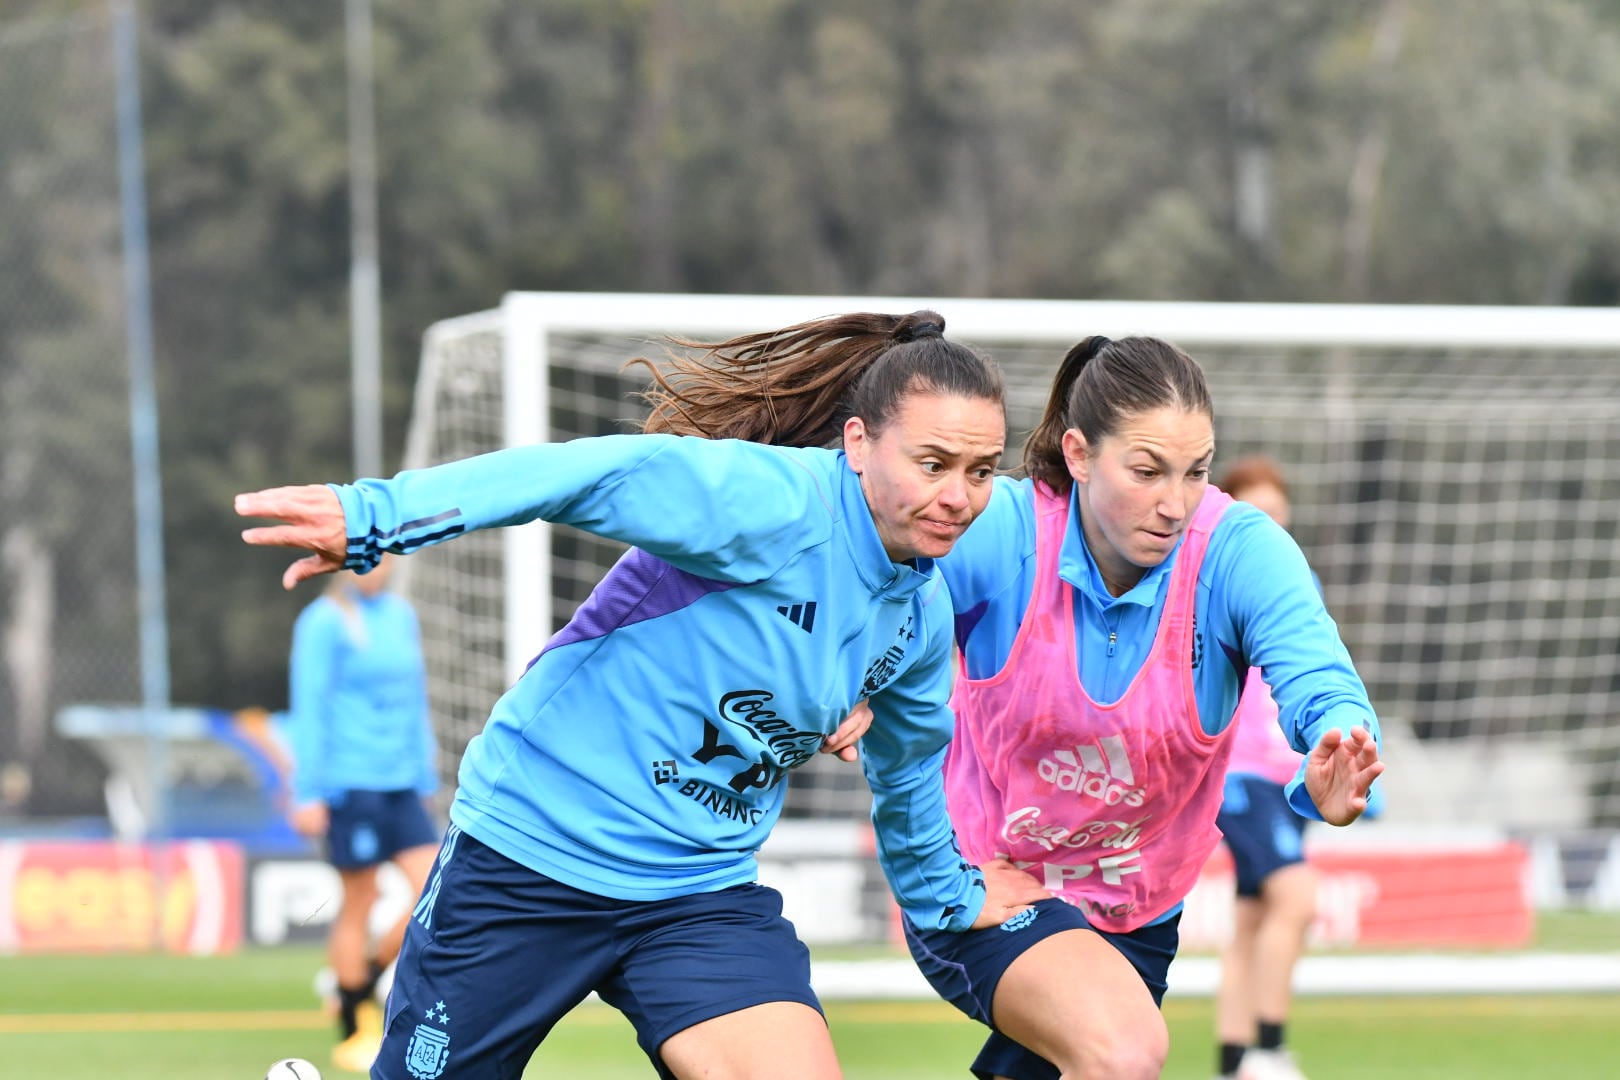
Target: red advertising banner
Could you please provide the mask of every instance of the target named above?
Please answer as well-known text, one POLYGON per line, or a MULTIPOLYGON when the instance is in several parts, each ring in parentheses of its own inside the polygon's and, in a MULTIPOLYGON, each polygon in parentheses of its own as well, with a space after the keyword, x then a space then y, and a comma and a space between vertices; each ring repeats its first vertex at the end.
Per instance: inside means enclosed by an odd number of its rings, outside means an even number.
MULTIPOLYGON (((1505 841, 1483 845, 1342 848, 1326 845, 1308 850, 1309 863, 1319 871, 1318 915, 1310 933, 1313 945, 1371 947, 1523 947, 1531 942, 1534 926, 1528 883, 1528 853, 1522 845, 1505 841)), ((1223 846, 1211 857, 1186 905, 1180 929, 1183 949, 1217 949, 1230 933, 1234 881, 1230 858, 1223 846)))
MULTIPOLYGON (((1530 894, 1528 850, 1511 841, 1405 842, 1393 840, 1366 846, 1306 843, 1309 863, 1319 872, 1318 912, 1309 934, 1310 946, 1347 949, 1452 948, 1521 948, 1531 943, 1534 930, 1534 910, 1530 894)), ((1234 901, 1234 868, 1223 845, 1212 854, 1185 903, 1179 926, 1181 952, 1217 952, 1231 936, 1234 901)), ((892 941, 902 942, 898 909, 893 909, 892 941)))
POLYGON ((242 943, 244 855, 236 844, 208 841, 184 841, 158 847, 104 842, 43 842, 0 841, 0 952, 109 951, 150 948, 157 942, 170 951, 203 955, 232 951, 242 943))

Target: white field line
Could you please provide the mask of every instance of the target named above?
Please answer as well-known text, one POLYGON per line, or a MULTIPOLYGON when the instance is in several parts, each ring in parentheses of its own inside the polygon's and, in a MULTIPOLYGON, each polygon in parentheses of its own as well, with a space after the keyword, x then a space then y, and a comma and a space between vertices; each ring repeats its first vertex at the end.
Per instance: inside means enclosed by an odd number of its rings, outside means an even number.
MULTIPOLYGON (((1620 952, 1596 954, 1548 953, 1517 953, 1509 955, 1397 954, 1346 956, 1319 955, 1303 957, 1295 972, 1295 993, 1301 995, 1483 994, 1620 992, 1620 952)), ((933 996, 933 991, 908 958, 857 961, 813 961, 811 982, 823 999, 915 999, 933 996)), ((1169 994, 1178 997, 1206 997, 1213 994, 1218 977, 1218 963, 1213 957, 1189 956, 1175 960, 1169 974, 1169 994)))

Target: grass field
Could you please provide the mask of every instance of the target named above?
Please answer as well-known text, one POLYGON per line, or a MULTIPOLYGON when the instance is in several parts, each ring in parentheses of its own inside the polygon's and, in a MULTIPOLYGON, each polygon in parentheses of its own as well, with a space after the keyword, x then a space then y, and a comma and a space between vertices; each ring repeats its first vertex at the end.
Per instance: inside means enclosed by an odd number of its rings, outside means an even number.
MULTIPOLYGON (((322 959, 315 948, 284 948, 210 959, 163 956, 33 956, 0 958, 0 1075, 18 1080, 83 1080, 116 1076, 133 1080, 254 1080, 276 1058, 301 1055, 323 1067, 327 1080, 347 1076, 329 1068, 330 1024, 315 1008, 310 978, 322 959)), ((1580 1080, 1620 1076, 1620 995, 1539 996, 1302 998, 1292 1025, 1293 1041, 1313 1080, 1387 1077, 1417 1080, 1521 1080, 1534 1077, 1580 1080)), ((848 1080, 915 1080, 968 1076, 965 1066, 981 1039, 981 1028, 937 1002, 839 1002, 828 1003, 829 1018, 848 1080)), ((526 1075, 641 1080, 653 1075, 622 1018, 604 1006, 585 1006, 573 1014, 541 1049, 526 1075)), ((1210 1001, 1171 999, 1165 1007, 1173 1038, 1169 1080, 1201 1080, 1211 1075, 1210 1001)))

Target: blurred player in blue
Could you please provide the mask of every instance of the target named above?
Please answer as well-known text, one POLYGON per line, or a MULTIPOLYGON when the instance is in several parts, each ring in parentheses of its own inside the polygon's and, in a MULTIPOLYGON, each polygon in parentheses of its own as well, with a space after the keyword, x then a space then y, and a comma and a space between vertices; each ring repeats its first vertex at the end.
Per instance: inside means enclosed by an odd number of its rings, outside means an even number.
MULTIPOLYGON (((1234 862, 1236 892, 1232 936, 1223 951, 1216 1002, 1217 1066, 1221 1080, 1305 1080, 1285 1043, 1285 1026, 1291 1003, 1293 972, 1316 912, 1317 874, 1304 857, 1303 834, 1306 821, 1289 806, 1284 788, 1297 772, 1303 757, 1288 744, 1277 721, 1278 707, 1258 668, 1250 668, 1233 722, 1234 736, 1218 824, 1234 862)), ((1292 519, 1288 485, 1277 463, 1259 454, 1232 462, 1217 485, 1235 499, 1256 506, 1286 530, 1292 519)))
POLYGON ((406 599, 387 591, 391 557, 366 575, 339 574, 324 593, 304 609, 295 622, 290 659, 289 739, 292 762, 290 822, 297 831, 321 844, 340 877, 342 896, 328 936, 328 959, 336 979, 341 1041, 332 1053, 334 1066, 359 1073, 369 1068, 382 1038, 380 1016, 373 997, 380 975, 398 953, 406 922, 404 915, 368 949, 370 916, 379 896, 377 874, 382 863, 393 862, 404 872, 414 896, 424 885, 442 834, 423 804, 437 789, 436 748, 427 708, 426 681, 417 615, 406 599))
POLYGON ((1004 381, 992 361, 945 338, 940 315, 843 315, 717 343, 681 342, 699 351, 657 367, 646 433, 523 447, 353 485, 287 487, 238 496, 237 513, 285 523, 245 530, 246 542, 310 550, 283 574, 286 587, 321 572, 372 566, 384 551, 404 553, 472 530, 544 519, 634 544, 504 696, 462 760, 450 831, 406 935, 374 1078, 516 1077, 554 1024, 593 990, 627 1015, 660 1076, 829 1080, 841 1074, 809 977, 809 958, 772 890, 756 883, 756 854, 780 814, 788 772, 822 748, 853 754, 846 716, 864 697, 872 715, 859 755, 871 787, 878 857, 899 903, 915 924, 948 932, 997 925, 1045 895, 1036 881, 1002 861, 973 866, 960 857, 945 809, 941 765, 951 732, 952 605, 934 567, 985 505, 1005 442, 1004 381))

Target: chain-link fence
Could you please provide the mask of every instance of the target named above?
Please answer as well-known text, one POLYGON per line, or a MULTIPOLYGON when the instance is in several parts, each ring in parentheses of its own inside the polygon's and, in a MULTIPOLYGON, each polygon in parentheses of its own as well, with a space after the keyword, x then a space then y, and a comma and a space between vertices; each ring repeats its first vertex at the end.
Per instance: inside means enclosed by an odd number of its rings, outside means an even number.
POLYGON ((81 16, 0 21, 0 280, 0 823, 23 824, 102 813, 104 768, 89 747, 57 736, 52 721, 61 706, 75 702, 134 702, 140 698, 128 371, 124 317, 114 62, 109 14, 93 8, 81 16))

